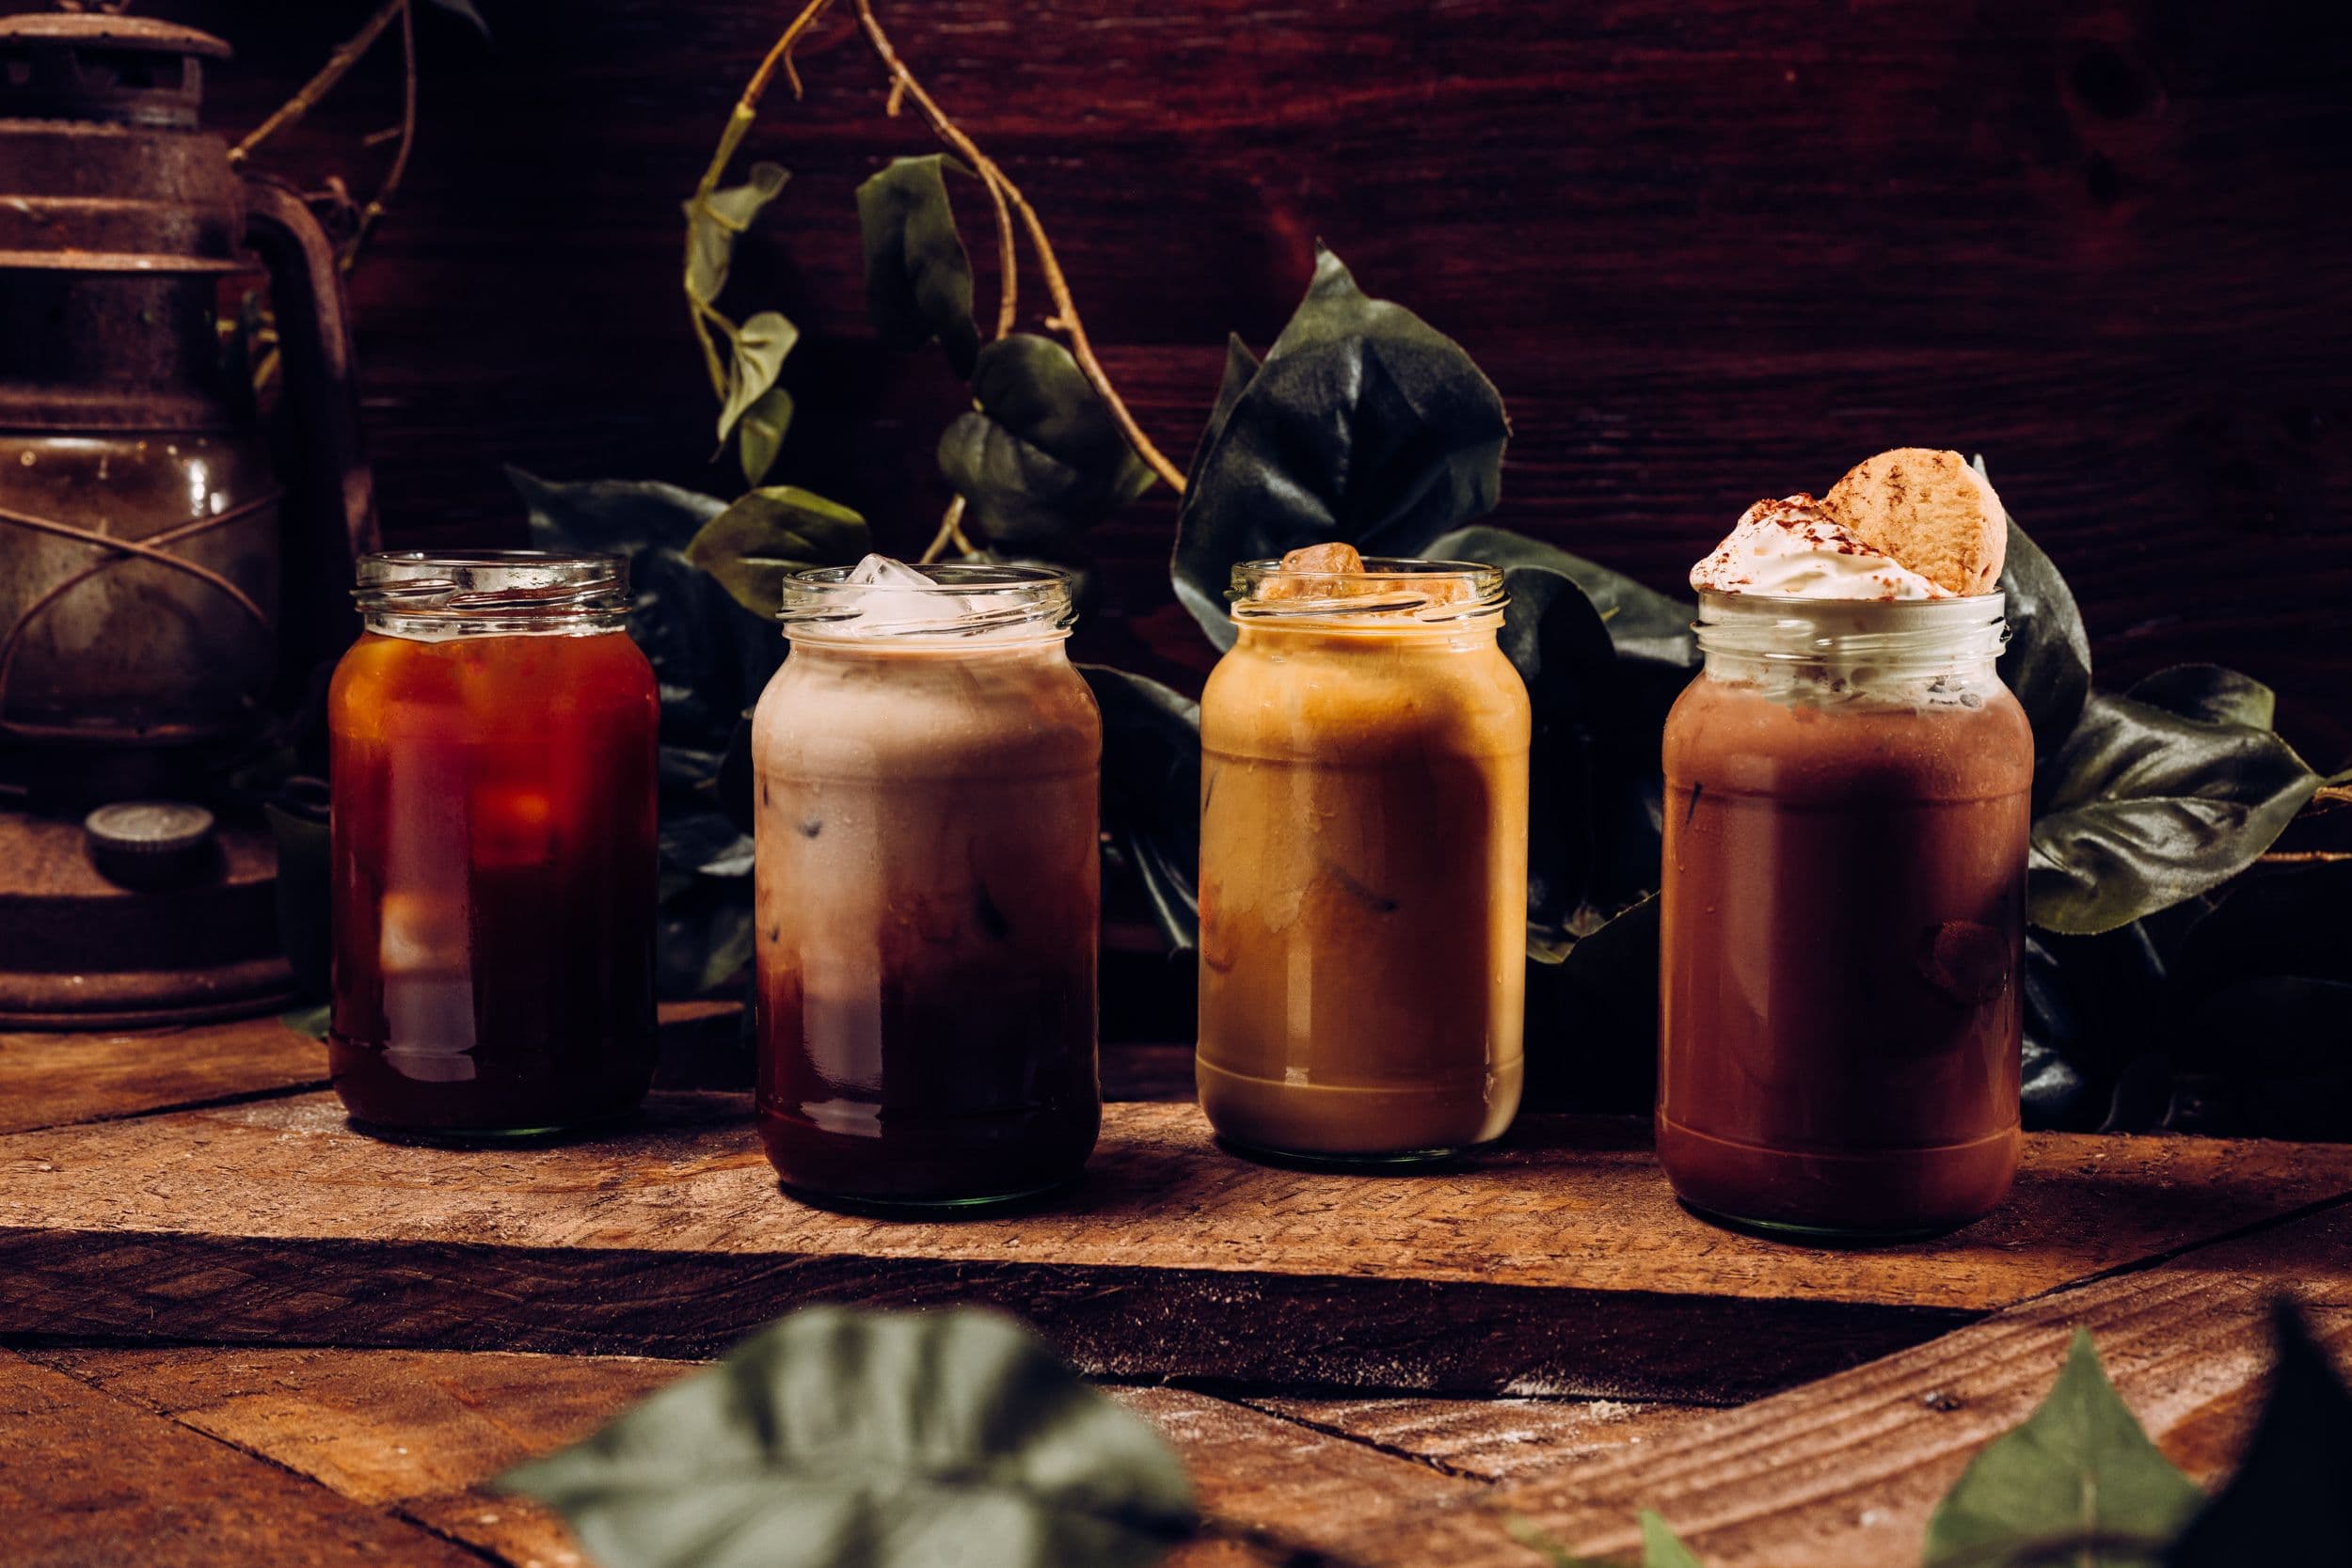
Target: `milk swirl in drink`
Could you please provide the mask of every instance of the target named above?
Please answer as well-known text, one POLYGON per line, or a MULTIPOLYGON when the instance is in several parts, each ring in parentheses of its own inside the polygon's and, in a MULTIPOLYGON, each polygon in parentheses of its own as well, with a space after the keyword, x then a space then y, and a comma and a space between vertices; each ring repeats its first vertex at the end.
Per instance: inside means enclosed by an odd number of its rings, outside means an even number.
POLYGON ((1011 1198, 1051 1187, 1077 1174, 1095 1140, 1101 1113, 1096 1048, 1099 716, 1089 691, 1062 651, 1072 615, 1067 578, 1037 567, 907 566, 872 556, 855 569, 803 573, 787 582, 784 611, 792 651, 755 709, 758 1117, 767 1149, 787 1186, 813 1196, 870 1204, 962 1204, 1011 1198))
POLYGON ((1988 483, 1952 453, 1909 449, 1872 458, 1824 497, 1759 501, 1693 574, 1705 669, 1677 703, 1666 725, 1658 1149, 1678 1196, 1708 1215, 1787 1231, 1852 1237, 1897 1236, 1944 1230, 1987 1213, 2007 1193, 2018 1161, 2023 899, 2034 753, 2026 718, 1994 669, 2005 634, 1998 583, 2007 521, 1988 483))

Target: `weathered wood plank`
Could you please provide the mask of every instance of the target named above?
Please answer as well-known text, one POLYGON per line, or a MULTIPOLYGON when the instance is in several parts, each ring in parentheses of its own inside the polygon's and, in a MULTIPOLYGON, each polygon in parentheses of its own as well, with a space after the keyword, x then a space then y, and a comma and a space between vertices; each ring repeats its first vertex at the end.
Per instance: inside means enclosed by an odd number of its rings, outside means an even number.
POLYGON ((123 1033, 0 1033, 0 1133, 142 1115, 155 1111, 325 1085, 327 1075, 324 1047, 316 1040, 269 1017, 183 1028, 123 1033))
POLYGON ((1243 1402, 1291 1420, 1413 1458, 1445 1471, 1490 1482, 1507 1481, 1656 1442, 1677 1426, 1713 1413, 1705 1406, 1607 1400, 1579 1401, 1512 1399, 1387 1399, 1347 1400, 1248 1395, 1243 1402))
POLYGON ((2293 1291, 2339 1358, 2352 1353, 2352 1210, 2335 1209, 2154 1267, 2056 1293, 1897 1355, 1739 1409, 1679 1422, 1642 1445, 1570 1460, 1545 1477, 1378 1528, 1318 1538, 1320 1544, 1363 1563, 1523 1566, 1534 1560, 1502 1532, 1507 1515, 1531 1519, 1573 1551, 1607 1555, 1636 1545, 1635 1512, 1657 1508, 1712 1568, 1871 1568, 1915 1560, 1928 1514, 1981 1444, 2023 1419, 2048 1392, 2074 1327, 2090 1327, 2118 1388, 2168 1454, 2201 1481, 2225 1474, 2250 1431, 2270 1355, 2266 1305, 2277 1291, 2293 1291))
POLYGON ((362 1568, 390 1562, 425 1568, 479 1568, 475 1554, 197 1431, 94 1390, 64 1373, 0 1351, 0 1521, 6 1521, 4 1556, 12 1568, 111 1568, 134 1562, 154 1568, 267 1563, 276 1568, 362 1568))
MULTIPOLYGON (((358 1504, 388 1510, 509 1562, 571 1568, 582 1560, 562 1521, 527 1500, 490 1493, 485 1483, 510 1465, 584 1436, 630 1403, 694 1369, 689 1364, 625 1357, 438 1352, 175 1349, 66 1349, 33 1352, 28 1357, 99 1390, 283 1466, 358 1504)), ((1160 1427, 1183 1456, 1204 1511, 1229 1528, 1302 1537, 1458 1495, 1470 1485, 1431 1469, 1206 1394, 1170 1388, 1110 1388, 1107 1394, 1160 1427)), ((1194 1549, 1201 1561, 1222 1555, 1214 1542, 1194 1549)))
POLYGON ((899 1224, 823 1212, 780 1196, 734 1096, 660 1096, 635 1130, 554 1147, 453 1150, 381 1143, 349 1132, 330 1097, 315 1095, 0 1139, 0 1333, 707 1355, 772 1315, 806 1300, 996 1303, 1035 1322, 1087 1370, 1120 1378, 1222 1379, 1250 1386, 1739 1402, 1917 1342, 1986 1310, 2352 1191, 2352 1148, 2171 1139, 2034 1138, 2017 1197, 2001 1214, 1952 1239, 1868 1253, 1810 1252, 1712 1230, 1673 1205, 1636 1126, 1600 1119, 1531 1117, 1510 1148, 1468 1171, 1374 1180, 1270 1169, 1222 1153, 1189 1105, 1115 1105, 1086 1182, 1028 1213, 899 1224))

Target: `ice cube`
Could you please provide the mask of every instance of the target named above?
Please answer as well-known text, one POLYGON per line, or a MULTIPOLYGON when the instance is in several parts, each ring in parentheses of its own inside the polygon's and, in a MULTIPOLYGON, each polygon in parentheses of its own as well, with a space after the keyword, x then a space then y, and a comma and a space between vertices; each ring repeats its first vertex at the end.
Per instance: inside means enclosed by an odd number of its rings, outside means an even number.
POLYGON ((976 632, 1002 625, 1007 612, 1020 608, 1018 594, 941 593, 932 578, 914 567, 878 554, 868 554, 847 576, 844 582, 862 591, 847 596, 857 616, 850 626, 855 634, 879 636, 915 631, 947 631, 965 626, 976 632))

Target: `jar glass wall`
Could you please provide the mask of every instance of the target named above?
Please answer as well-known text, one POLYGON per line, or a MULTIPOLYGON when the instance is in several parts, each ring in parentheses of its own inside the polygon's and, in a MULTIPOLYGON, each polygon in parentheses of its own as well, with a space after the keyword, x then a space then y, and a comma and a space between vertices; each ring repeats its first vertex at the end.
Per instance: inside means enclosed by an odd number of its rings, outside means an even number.
POLYGON ((334 987, 329 1050, 334 1086, 355 1120, 389 1128, 464 1134, 519 1134, 576 1127, 623 1115, 641 1101, 655 1065, 654 943, 658 696, 651 666, 625 631, 626 565, 617 557, 487 551, 374 554, 359 562, 358 594, 367 629, 338 666, 330 689, 334 987))
POLYGON ((792 650, 755 709, 758 1119, 768 1152, 787 1188, 819 1200, 876 1206, 982 1204, 1035 1194, 1074 1178, 1093 1147, 1101 1117, 1095 1000, 1099 912, 1098 784, 1103 728, 1091 693, 1062 648, 1072 616, 1067 578, 1044 568, 931 566, 924 585, 860 586, 839 569, 800 575, 787 583, 785 615, 792 650))
POLYGON ((1441 1156, 1497 1139, 1514 1118, 1521 1091, 1531 706, 1521 679, 1496 643, 1505 600, 1499 570, 1465 563, 1373 559, 1344 578, 1251 562, 1234 572, 1236 641, 1214 671, 1203 696, 1200 1029, 1197 1071, 1201 1106, 1221 1137, 1246 1149, 1343 1161, 1409 1161, 1441 1156))
POLYGON ((2005 635, 1999 595, 1884 603, 1703 594, 1698 630, 1706 666, 1677 704, 1665 729, 1659 1156, 1679 1196, 1697 1209, 1741 1223, 1830 1235, 1894 1236, 1944 1230, 1987 1213, 2007 1193, 2017 1163, 2024 889, 2034 754, 2026 718, 1994 669, 2005 635))

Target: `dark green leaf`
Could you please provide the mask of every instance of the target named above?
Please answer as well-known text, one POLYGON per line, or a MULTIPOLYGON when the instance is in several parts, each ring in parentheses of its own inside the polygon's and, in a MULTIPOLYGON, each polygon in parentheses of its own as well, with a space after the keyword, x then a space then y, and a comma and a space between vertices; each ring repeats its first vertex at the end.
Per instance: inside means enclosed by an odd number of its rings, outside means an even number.
MULTIPOLYGON (((2029 917, 2038 925, 2066 933, 2106 931, 2205 892, 2241 871, 2265 850, 2312 796, 2319 781, 2289 747, 2267 730, 2190 717, 2135 699, 2094 693, 2063 747, 2046 762, 2045 804, 2033 825, 2028 882, 2029 917)), ((2215 670, 2205 680, 2217 702, 2230 701, 2235 677, 2215 670)), ((2164 689, 2169 702, 2193 705, 2185 668, 2164 689)))
POLYGON ((1259 368, 1259 362, 1236 334, 1229 334, 1226 358, 1216 397, 1208 421, 1200 439, 1187 473, 1187 488, 1198 482, 1205 457, 1214 448, 1235 404, 1259 368))
POLYGON ((1660 992, 1660 905, 1655 895, 1637 903, 1578 942, 1559 963, 1531 962, 1527 968, 1527 1104, 1530 1109, 1646 1115, 1654 1104, 1660 992))
MULTIPOLYGON (((1416 555, 1435 537, 1491 510, 1499 498, 1502 452, 1509 432, 1501 398, 1461 347, 1398 305, 1366 298, 1335 255, 1319 248, 1315 277, 1303 302, 1195 461, 1196 479, 1180 508, 1172 577, 1178 595, 1219 649, 1235 640, 1224 599, 1233 564, 1323 542, 1345 540, 1368 554, 1416 555)), ((1240 361, 1229 353, 1229 386, 1240 361)))
POLYGON ((330 1003, 293 1008, 280 1014, 278 1021, 285 1027, 321 1040, 326 1039, 331 1028, 333 1008, 330 1003))
POLYGON ((471 0, 429 0, 436 8, 456 16, 471 24, 486 41, 491 40, 491 31, 486 22, 471 0))
POLYGON ((2325 1350, 2315 1341, 2292 1303, 2282 1298, 2273 1307, 2277 1357, 2263 1412, 2235 1473, 2218 1494, 2189 1522, 2166 1555, 2167 1568, 2234 1568, 2352 1563, 2352 1397, 2325 1350))
POLYGON ((507 1473, 498 1483, 554 1507, 605 1568, 917 1568, 951 1562, 974 1568, 1142 1568, 1196 1528, 1191 1495, 1182 1465, 1153 1428, 1086 1386, 1045 1345, 1009 1321, 984 1312, 882 1313, 819 1307, 799 1311, 747 1340, 716 1367, 666 1387, 581 1444, 507 1473))
POLYGON ((656 958, 658 990, 665 997, 700 997, 724 990, 745 972, 754 953, 753 839, 720 810, 689 808, 665 811, 660 829, 656 958))
POLYGON ((2090 1549, 2063 1560, 2081 1568, 2117 1568, 2142 1563, 2199 1505, 2202 1495, 2157 1449, 2110 1385, 2086 1331, 2077 1330, 2056 1385, 2042 1405, 2024 1423, 1982 1448, 1938 1507, 1929 1524, 1922 1568, 2000 1560, 1995 1555, 2091 1531, 2106 1536, 2145 1538, 2152 1550, 2090 1549))
POLYGON ((726 284, 737 239, 781 191, 788 177, 787 170, 771 162, 755 163, 746 183, 714 190, 706 199, 690 198, 684 205, 688 222, 688 249, 686 289, 690 298, 707 307, 714 304, 726 284))
POLYGON ((980 349, 972 375, 972 391, 980 407, 953 421, 940 440, 937 461, 951 485, 967 500, 967 517, 989 540, 1022 549, 1060 543, 1121 508, 1152 483, 1152 474, 1133 452, 1106 406, 1065 347, 1045 338, 1017 333, 980 349))
MULTIPOLYGON (((2010 639, 1998 662, 1998 673, 2027 713, 2039 756, 2055 753, 2079 718, 2091 688, 2089 642, 2074 599, 2054 562, 2009 517, 2004 568, 1999 581, 2010 639)), ((1973 465, 1991 483, 1981 456, 1973 465)))
MULTIPOLYGON (((1679 1540, 1656 1512, 1645 1510, 1638 1516, 1644 1548, 1641 1568, 1703 1568, 1698 1560, 1679 1540)), ((1523 1516, 1508 1515, 1504 1522, 1506 1531, 1515 1541, 1542 1556, 1552 1568, 1612 1568, 1605 1560, 1575 1555, 1541 1528, 1523 1516)))
POLYGON ((1651 700, 1661 724, 1666 708, 1701 664, 1692 626, 1696 612, 1694 603, 1652 590, 1631 578, 1557 547, 1505 530, 1484 526, 1460 529, 1429 541, 1425 548, 1436 558, 1471 561, 1505 566, 1529 565, 1546 567, 1572 579, 1601 616, 1619 657, 1658 673, 1645 680, 1663 692, 1663 706, 1651 700))
POLYGON ((1165 940, 1178 952, 1197 947, 1199 921, 1197 889, 1201 779, 1198 705, 1154 680, 1108 667, 1080 665, 1104 716, 1104 740, 1102 779, 1104 831, 1137 872, 1165 940))
POLYGON ((746 483, 757 486, 774 463, 791 421, 795 405, 789 391, 776 385, 754 401, 741 416, 739 425, 739 456, 746 483))
POLYGON ((945 169, 970 172, 944 153, 898 159, 860 185, 857 193, 869 316, 884 344, 908 351, 937 338, 960 378, 971 378, 979 345, 978 329, 973 318, 974 284, 968 257, 957 230, 946 188, 945 169))
POLYGON ((735 600, 755 614, 773 618, 782 607, 782 580, 789 574, 817 566, 854 563, 871 549, 870 534, 863 518, 853 511, 797 487, 778 486, 750 491, 704 526, 686 548, 687 559, 723 583, 735 600))
POLYGON ((327 820, 274 800, 263 804, 278 857, 274 892, 279 938, 301 996, 314 999, 329 995, 332 956, 328 917, 332 898, 331 833, 327 820))
POLYGON ((2172 666, 2149 675, 2131 687, 2126 693, 2131 699, 2190 719, 2211 723, 2236 724, 2267 731, 2273 728, 2276 703, 2272 689, 2236 672, 2207 663, 2172 666))
POLYGON ((798 340, 798 328, 777 311, 761 311, 744 323, 734 338, 727 395, 717 421, 717 437, 723 442, 744 413, 773 388, 786 357, 798 340))

